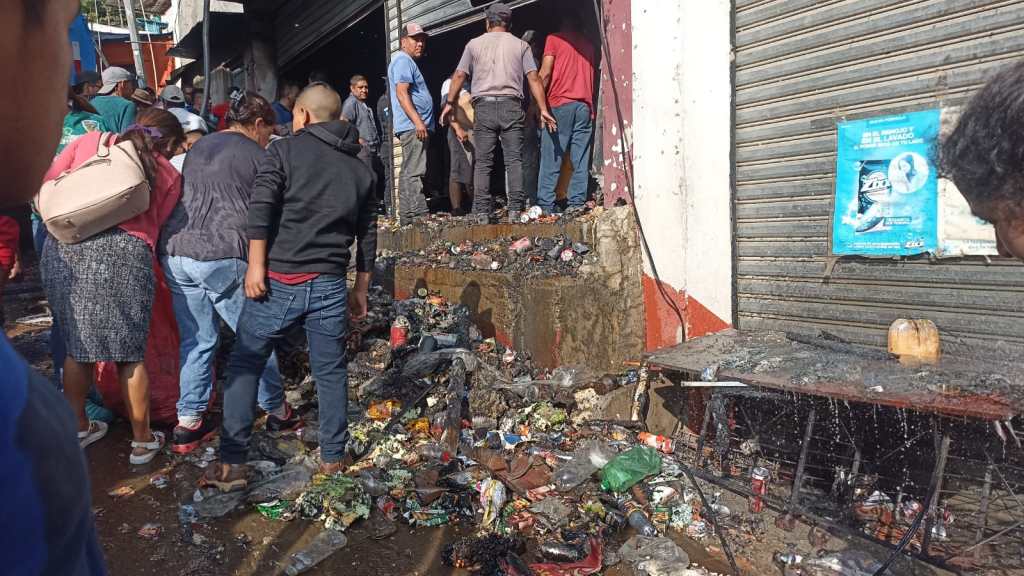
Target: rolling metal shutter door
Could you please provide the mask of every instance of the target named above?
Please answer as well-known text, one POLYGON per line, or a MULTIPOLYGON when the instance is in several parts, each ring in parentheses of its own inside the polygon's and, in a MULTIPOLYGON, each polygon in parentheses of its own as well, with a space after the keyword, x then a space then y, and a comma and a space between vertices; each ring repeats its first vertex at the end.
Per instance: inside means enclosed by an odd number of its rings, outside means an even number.
POLYGON ((735 182, 737 327, 744 329, 775 329, 808 333, 824 330, 856 342, 885 346, 887 326, 898 317, 933 319, 943 333, 943 349, 956 354, 1019 350, 1024 343, 1024 265, 1006 260, 977 258, 932 262, 927 257, 898 261, 842 258, 829 278, 825 280, 835 160, 835 126, 841 120, 962 104, 996 70, 1024 56, 1024 0, 735 0, 735 182))
POLYGON ((347 0, 343 2, 336 0, 293 0, 284 4, 276 15, 274 24, 277 49, 277 61, 279 66, 285 67, 297 59, 300 55, 310 53, 336 37, 382 3, 382 0, 347 0))

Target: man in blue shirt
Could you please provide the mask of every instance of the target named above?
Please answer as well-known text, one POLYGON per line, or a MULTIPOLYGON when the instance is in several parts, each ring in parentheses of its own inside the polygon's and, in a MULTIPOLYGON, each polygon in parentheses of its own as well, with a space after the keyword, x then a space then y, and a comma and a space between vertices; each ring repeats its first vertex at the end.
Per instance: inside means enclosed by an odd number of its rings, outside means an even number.
POLYGON ((434 128, 434 110, 433 101, 423 76, 415 62, 423 56, 428 35, 418 23, 407 23, 401 29, 401 50, 391 62, 388 73, 393 115, 394 132, 401 142, 403 155, 399 186, 399 202, 398 211, 400 223, 405 224, 428 214, 428 208, 423 194, 424 182, 427 171, 427 151, 431 134, 434 128))
MULTIPOLYGON (((0 550, 4 551, 0 573, 33 576, 103 576, 105 570, 94 527, 87 470, 76 435, 76 419, 58 390, 32 372, 0 330, 0 523, 0 550)), ((52 158, 61 134, 62 119, 67 112, 67 76, 53 72, 70 70, 71 52, 67 31, 80 9, 77 0, 0 0, 0 36, 17 39, 0 47, 0 76, 18 79, 18 89, 5 91, 0 98, 0 121, 7 129, 0 134, 0 147, 5 161, 0 164, 0 207, 19 206, 32 199, 52 158)))
POLYGON ((297 99, 301 89, 296 83, 289 81, 284 81, 279 90, 279 97, 277 101, 271 104, 276 116, 275 132, 282 137, 291 133, 291 126, 293 118, 292 110, 297 99))

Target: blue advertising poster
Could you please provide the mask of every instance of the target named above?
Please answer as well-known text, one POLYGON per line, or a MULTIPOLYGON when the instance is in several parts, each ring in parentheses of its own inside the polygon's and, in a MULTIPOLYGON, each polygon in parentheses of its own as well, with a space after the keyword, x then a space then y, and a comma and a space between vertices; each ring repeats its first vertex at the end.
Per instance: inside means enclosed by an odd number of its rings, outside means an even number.
POLYGON ((833 220, 832 253, 836 255, 897 256, 935 252, 938 247, 938 226, 937 173, 932 157, 932 150, 940 131, 940 109, 840 123, 838 127, 836 187, 833 220))

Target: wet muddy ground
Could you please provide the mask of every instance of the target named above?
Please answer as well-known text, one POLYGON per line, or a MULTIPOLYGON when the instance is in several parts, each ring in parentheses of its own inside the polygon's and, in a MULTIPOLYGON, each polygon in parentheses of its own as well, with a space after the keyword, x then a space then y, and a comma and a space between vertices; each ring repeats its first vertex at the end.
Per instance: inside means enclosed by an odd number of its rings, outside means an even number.
MULTIPOLYGON (((196 525, 189 536, 179 523, 179 503, 189 500, 203 471, 190 459, 163 453, 150 465, 135 467, 128 465, 129 428, 122 419, 113 424, 108 436, 86 450, 97 526, 110 573, 114 576, 145 574, 245 576, 259 574, 280 574, 289 556, 305 547, 322 528, 320 524, 303 520, 286 522, 267 519, 249 506, 231 513, 221 519, 196 525), (153 481, 165 476, 166 482, 153 481)), ((393 536, 374 541, 370 521, 359 521, 347 531, 348 545, 308 574, 401 575, 466 574, 444 566, 440 559, 445 546, 457 538, 475 532, 471 522, 435 528, 411 528, 401 523, 393 536)), ((799 524, 792 533, 774 529, 774 513, 762 514, 764 530, 756 534, 742 530, 729 530, 729 540, 743 574, 780 574, 771 557, 775 552, 790 550, 811 556, 819 546, 808 544, 808 525, 799 524)), ((47 326, 14 325, 13 320, 44 311, 39 292, 24 284, 4 298, 8 322, 6 329, 15 346, 40 373, 50 374, 47 326)), ((714 573, 729 573, 728 564, 715 536, 696 541, 678 532, 669 532, 695 563, 714 573)), ((746 500, 724 492, 719 502, 735 511, 746 510, 746 500)), ((632 534, 628 528, 607 544, 606 550, 617 551, 620 544, 632 534)), ((843 538, 832 537, 823 548, 842 551, 849 544, 843 538)), ((612 576, 628 576, 633 570, 620 564, 603 572, 612 576)))
MULTIPOLYGON (((179 521, 179 503, 189 500, 203 471, 191 459, 165 453, 146 466, 132 466, 128 463, 130 427, 120 418, 111 427, 107 437, 87 448, 86 455, 92 483, 92 496, 97 528, 111 576, 130 576, 147 574, 244 576, 281 573, 290 555, 304 548, 322 528, 320 524, 304 520, 286 522, 267 519, 249 505, 215 521, 194 525, 193 536, 187 536, 179 521)), ((395 534, 382 540, 373 540, 369 521, 358 522, 347 530, 348 545, 308 574, 329 574, 426 576, 469 573, 444 566, 441 560, 443 548, 458 537, 472 534, 475 526, 465 523, 433 528, 412 528, 400 523, 395 534)), ((27 280, 8 293, 4 299, 7 323, 5 328, 16 349, 43 375, 52 375, 47 326, 17 324, 15 320, 46 311, 31 269, 27 280)), ((677 540, 694 562, 713 572, 728 573, 728 566, 720 551, 708 552, 703 545, 680 535, 677 540)), ((612 576, 626 576, 632 573, 628 567, 615 566, 603 572, 612 576)), ((607 547, 614 551, 631 533, 627 529, 607 547)), ((217 446, 215 439, 206 446, 217 446)))

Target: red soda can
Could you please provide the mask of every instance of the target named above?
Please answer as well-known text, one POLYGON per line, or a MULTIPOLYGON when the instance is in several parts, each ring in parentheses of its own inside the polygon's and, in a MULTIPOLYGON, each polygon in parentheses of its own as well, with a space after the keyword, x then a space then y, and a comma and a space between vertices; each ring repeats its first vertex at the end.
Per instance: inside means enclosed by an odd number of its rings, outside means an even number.
POLYGON ((404 317, 399 315, 392 324, 390 331, 390 345, 393 351, 405 345, 408 340, 409 326, 410 328, 409 321, 404 317))
POLYGON ((638 441, 645 445, 656 449, 663 453, 670 454, 674 452, 674 443, 672 439, 661 435, 656 435, 646 432, 641 432, 638 436, 638 441))
POLYGON ((751 472, 751 489, 754 496, 750 503, 750 511, 754 513, 759 513, 763 511, 764 507, 763 497, 767 494, 768 484, 770 477, 770 473, 765 467, 754 467, 751 472))

